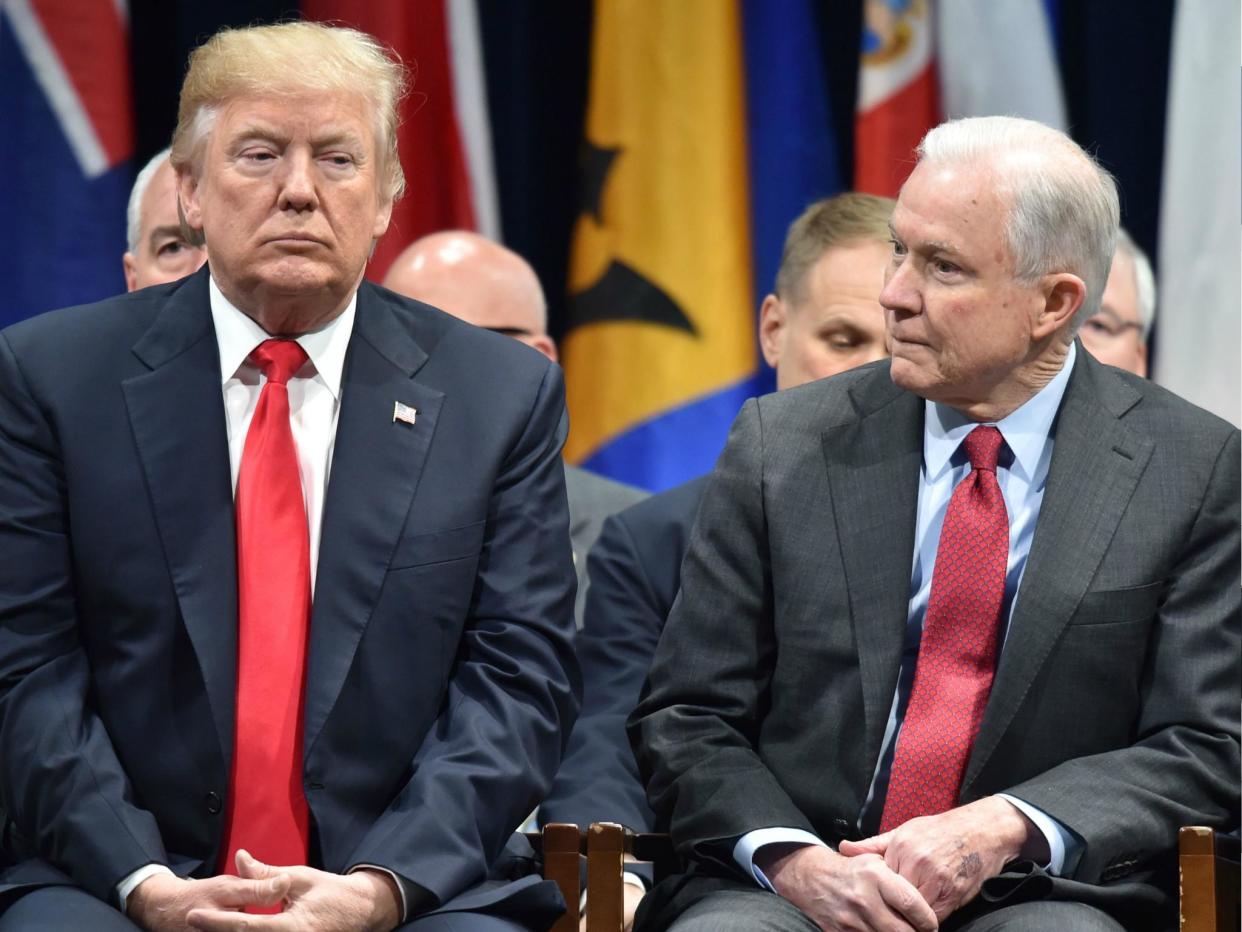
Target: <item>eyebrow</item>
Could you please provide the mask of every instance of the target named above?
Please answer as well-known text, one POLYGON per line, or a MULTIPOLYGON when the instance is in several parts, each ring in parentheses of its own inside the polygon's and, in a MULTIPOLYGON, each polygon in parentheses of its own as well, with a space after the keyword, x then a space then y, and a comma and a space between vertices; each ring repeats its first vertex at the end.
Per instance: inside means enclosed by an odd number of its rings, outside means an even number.
MULTIPOLYGON (((943 252, 955 255, 961 255, 960 250, 953 244, 947 241, 932 240, 917 244, 920 252, 943 252)), ((890 222, 888 226, 891 235, 894 239, 899 241, 909 248, 911 244, 897 233, 895 228, 890 222)))
POLYGON ((171 236, 177 238, 184 238, 180 225, 160 225, 151 229, 147 236, 148 243, 153 244, 160 238, 166 236, 171 236))
POLYGON ((1102 305, 1091 317, 1106 317, 1119 324, 1126 324, 1131 322, 1125 320, 1121 315, 1110 307, 1102 305))
POLYGON ((355 143, 361 146, 364 143, 362 137, 352 130, 340 129, 321 136, 316 136, 311 139, 314 146, 320 147, 344 143, 355 143))
MULTIPOLYGON (((281 144, 288 143, 291 134, 280 131, 269 125, 260 123, 251 123, 242 126, 231 138, 231 144, 235 145, 251 138, 257 138, 281 144)), ((312 145, 317 148, 345 143, 352 143, 363 146, 363 138, 351 129, 331 129, 323 134, 312 136, 312 145)))

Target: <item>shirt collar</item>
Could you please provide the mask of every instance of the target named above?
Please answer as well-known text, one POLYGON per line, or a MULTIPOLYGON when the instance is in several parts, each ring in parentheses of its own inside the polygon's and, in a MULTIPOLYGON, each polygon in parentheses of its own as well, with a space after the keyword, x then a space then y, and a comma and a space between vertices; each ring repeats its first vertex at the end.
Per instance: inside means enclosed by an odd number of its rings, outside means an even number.
MULTIPOLYGON (((1076 345, 1071 343, 1065 364, 1055 377, 1023 405, 993 425, 999 429, 1013 457, 1013 468, 1022 472, 1028 480, 1033 478, 1036 467, 1049 441, 1052 424, 1064 395, 1076 358, 1076 345)), ((925 406, 924 455, 925 474, 928 481, 934 481, 950 468, 952 457, 964 439, 978 424, 950 406, 926 400, 925 406)))
MULTIPOLYGON (((235 377, 253 350, 270 336, 251 318, 238 309, 225 297, 213 278, 209 278, 209 300, 218 346, 222 383, 235 377)), ((339 401, 345 357, 355 318, 357 295, 356 291, 350 298, 343 312, 319 329, 299 336, 296 340, 306 352, 313 366, 333 396, 339 401)))

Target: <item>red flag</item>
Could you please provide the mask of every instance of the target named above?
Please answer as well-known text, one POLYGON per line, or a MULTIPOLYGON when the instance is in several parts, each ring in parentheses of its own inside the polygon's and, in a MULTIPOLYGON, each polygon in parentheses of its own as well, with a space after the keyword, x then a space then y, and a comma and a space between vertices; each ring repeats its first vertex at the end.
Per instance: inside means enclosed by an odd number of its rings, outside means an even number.
POLYGON ((410 69, 414 89, 402 106, 399 149, 406 180, 406 195, 395 207, 388 233, 380 242, 368 269, 368 277, 380 281, 397 254, 410 242, 425 234, 449 228, 478 230, 492 236, 498 236, 489 139, 477 140, 477 132, 469 135, 462 129, 486 128, 486 99, 481 74, 466 72, 482 68, 473 3, 456 0, 375 0, 365 4, 336 0, 302 0, 302 13, 307 19, 339 23, 365 31, 393 49, 410 69))
POLYGON ((940 121, 933 43, 933 13, 930 0, 866 0, 855 135, 855 189, 869 193, 895 197, 914 165, 914 151, 922 136, 940 121))

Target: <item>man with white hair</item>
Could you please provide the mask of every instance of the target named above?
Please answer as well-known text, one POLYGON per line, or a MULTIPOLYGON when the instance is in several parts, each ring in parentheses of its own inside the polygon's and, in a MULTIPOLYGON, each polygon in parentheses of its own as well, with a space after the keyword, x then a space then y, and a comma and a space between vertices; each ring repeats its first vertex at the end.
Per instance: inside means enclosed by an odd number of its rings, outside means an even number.
MULTIPOLYGON (((538 351, 553 363, 559 361, 556 343, 547 333, 546 299, 536 273, 520 255, 476 233, 464 231, 442 231, 420 238, 401 252, 385 276, 384 285, 398 293, 434 305, 474 325, 510 336, 538 351)), ((576 625, 580 629, 589 581, 586 573, 587 554, 598 536, 605 518, 645 498, 646 493, 566 463, 565 471, 570 520, 570 537, 578 585, 575 606, 576 625)))
POLYGON ((1114 249, 1119 207, 1114 181, 1065 135, 1036 123, 998 116, 949 122, 928 133, 892 216, 893 249, 882 292, 892 360, 746 403, 704 497, 681 577, 681 588, 630 730, 651 803, 691 866, 649 893, 635 927, 641 930, 1073 930, 1170 929, 1175 925, 1177 828, 1182 824, 1236 825, 1239 754, 1239 432, 1224 422, 1152 385, 1099 365, 1074 338, 1079 323, 1097 311, 1114 249))
POLYGON ((580 680, 572 648, 574 583, 561 457, 566 421, 559 368, 512 342, 363 281, 366 263, 404 186, 395 133, 405 71, 374 38, 350 29, 299 22, 221 31, 191 54, 171 154, 186 225, 204 240, 209 265, 186 279, 17 324, 0 334, 0 766, 0 796, 12 822, 8 841, 20 861, 0 882, 0 929, 301 930, 543 930, 563 909, 555 885, 496 863, 513 830, 547 791, 579 702, 580 680))
POLYGON ((1085 348, 1099 361, 1146 377, 1148 370, 1148 353, 1147 342, 1155 316, 1157 295, 1155 277, 1148 257, 1124 229, 1119 228, 1117 247, 1098 312, 1084 322, 1079 334, 1085 348))
POLYGON ((153 156, 139 173, 132 188, 127 209, 127 232, 128 248, 122 257, 127 291, 178 280, 196 271, 207 260, 206 252, 201 246, 189 244, 181 227, 177 205, 176 176, 169 159, 170 149, 165 149, 153 156))

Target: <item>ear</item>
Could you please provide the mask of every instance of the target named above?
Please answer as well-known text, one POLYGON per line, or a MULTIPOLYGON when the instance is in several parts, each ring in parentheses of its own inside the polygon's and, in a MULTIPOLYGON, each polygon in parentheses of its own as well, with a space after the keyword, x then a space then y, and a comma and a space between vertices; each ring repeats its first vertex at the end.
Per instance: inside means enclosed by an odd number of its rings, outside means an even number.
POLYGON ((136 257, 131 252, 127 251, 123 254, 123 267, 127 293, 136 290, 137 286, 136 257))
POLYGON ((198 181, 191 172, 185 172, 177 171, 177 181, 178 203, 183 223, 192 230, 201 231, 203 227, 201 208, 198 195, 198 181))
POLYGON ((553 362, 558 362, 558 354, 555 342, 547 334, 535 334, 525 341, 531 346, 553 362))
POLYGON ((378 209, 373 230, 373 240, 378 241, 388 229, 394 205, 392 198, 384 198, 381 202, 378 209))
POLYGON ((1041 340, 1062 329, 1070 327, 1075 315, 1082 306, 1086 296, 1086 285, 1082 279, 1070 273, 1058 273, 1044 277, 1042 289, 1042 305, 1038 310, 1031 335, 1037 340, 1041 340))
POLYGON ((774 294, 768 294, 762 303, 760 312, 759 335, 761 350, 768 365, 775 369, 778 365, 783 345, 783 332, 788 320, 788 310, 784 301, 774 294))

